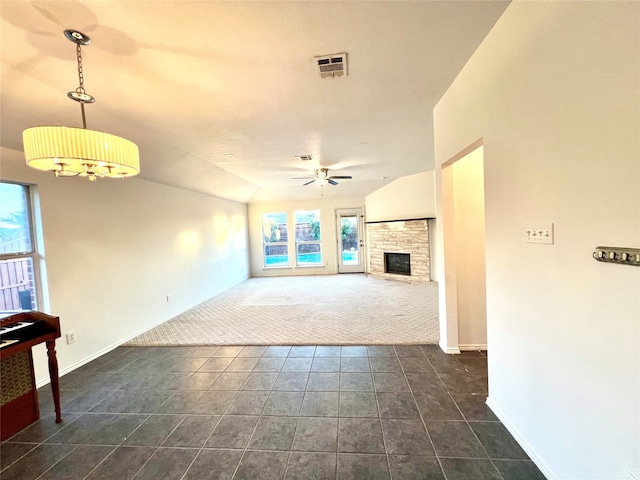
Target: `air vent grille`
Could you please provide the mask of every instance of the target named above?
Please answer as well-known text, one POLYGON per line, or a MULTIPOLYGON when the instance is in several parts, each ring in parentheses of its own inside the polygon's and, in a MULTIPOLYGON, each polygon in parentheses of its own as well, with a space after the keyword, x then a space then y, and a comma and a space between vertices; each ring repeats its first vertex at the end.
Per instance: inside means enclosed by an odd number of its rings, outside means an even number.
POLYGON ((347 62, 347 53, 340 53, 338 54, 334 54, 314 57, 314 61, 317 71, 321 78, 333 78, 348 75, 347 62))
POLYGON ((311 161, 312 159, 312 155, 299 155, 295 157, 297 160, 304 161, 311 161))

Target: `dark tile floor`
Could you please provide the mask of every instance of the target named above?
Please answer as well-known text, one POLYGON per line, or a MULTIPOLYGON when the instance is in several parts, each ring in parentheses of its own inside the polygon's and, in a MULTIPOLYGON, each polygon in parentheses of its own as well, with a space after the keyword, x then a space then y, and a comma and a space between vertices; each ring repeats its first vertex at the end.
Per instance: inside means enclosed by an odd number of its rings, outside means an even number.
POLYGON ((39 390, 42 419, 0 445, 0 476, 3 480, 26 479, 296 479, 394 479, 489 479, 520 480, 545 478, 485 404, 487 389, 487 357, 479 351, 451 357, 435 346, 390 346, 150 347, 118 348, 60 379, 64 422, 56 426, 52 417, 53 409, 49 387, 39 390))

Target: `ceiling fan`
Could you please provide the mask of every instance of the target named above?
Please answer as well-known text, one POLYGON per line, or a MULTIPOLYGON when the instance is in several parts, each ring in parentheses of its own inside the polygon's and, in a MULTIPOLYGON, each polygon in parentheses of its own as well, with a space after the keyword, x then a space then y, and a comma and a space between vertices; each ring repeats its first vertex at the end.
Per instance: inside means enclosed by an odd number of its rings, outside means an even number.
POLYGON ((308 177, 296 177, 292 178, 302 180, 309 179, 311 180, 302 185, 305 186, 314 183, 318 184, 322 186, 328 183, 332 185, 338 185, 338 182, 334 181, 337 179, 352 179, 352 176, 329 176, 329 168, 319 168, 314 170, 314 177, 306 176, 308 177))

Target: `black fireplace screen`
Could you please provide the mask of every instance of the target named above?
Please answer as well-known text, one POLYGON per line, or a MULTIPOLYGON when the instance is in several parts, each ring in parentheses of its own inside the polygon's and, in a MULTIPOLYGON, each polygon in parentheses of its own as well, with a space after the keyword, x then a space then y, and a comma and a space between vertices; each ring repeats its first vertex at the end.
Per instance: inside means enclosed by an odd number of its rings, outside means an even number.
POLYGON ((404 275, 411 275, 411 271, 410 254, 398 253, 391 253, 385 252, 384 257, 385 273, 399 274, 404 275))

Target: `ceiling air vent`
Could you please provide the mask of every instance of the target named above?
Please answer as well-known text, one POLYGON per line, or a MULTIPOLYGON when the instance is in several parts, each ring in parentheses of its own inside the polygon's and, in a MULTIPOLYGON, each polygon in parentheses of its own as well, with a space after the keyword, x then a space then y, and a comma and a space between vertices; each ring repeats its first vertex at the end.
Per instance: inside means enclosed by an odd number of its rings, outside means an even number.
POLYGON ((312 159, 312 155, 299 155, 295 157, 297 160, 304 161, 311 161, 312 159))
POLYGON ((338 54, 334 54, 314 57, 314 62, 317 70, 321 78, 328 78, 339 77, 344 75, 348 75, 347 64, 347 53, 340 53, 338 54))

